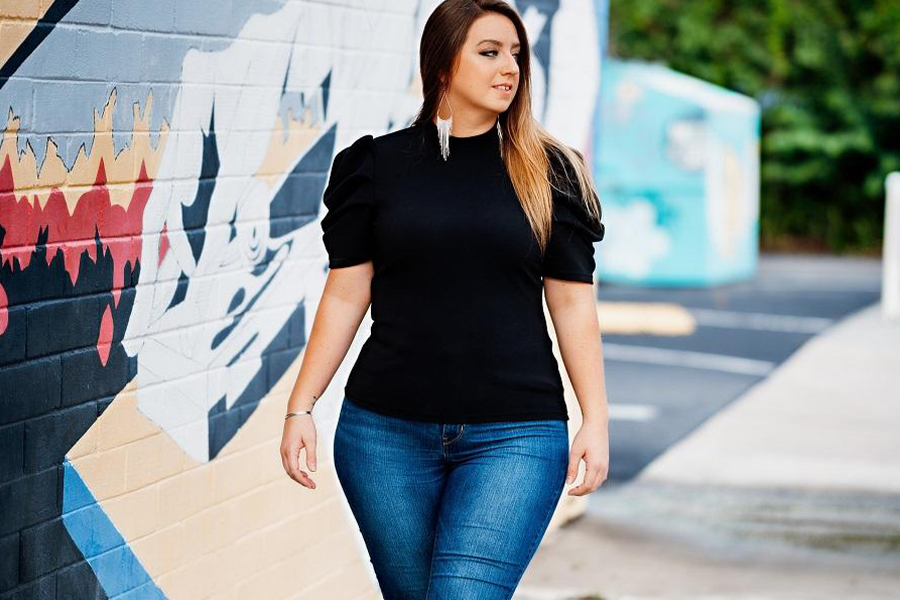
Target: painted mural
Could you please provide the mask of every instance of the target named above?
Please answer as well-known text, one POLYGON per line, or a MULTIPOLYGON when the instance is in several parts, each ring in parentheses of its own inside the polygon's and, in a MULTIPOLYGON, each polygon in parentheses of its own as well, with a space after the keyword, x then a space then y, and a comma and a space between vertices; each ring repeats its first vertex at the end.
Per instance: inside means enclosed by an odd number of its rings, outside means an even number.
POLYGON ((605 215, 613 230, 630 232, 627 237, 612 235, 598 247, 598 268, 606 282, 650 285, 710 285, 750 278, 755 270, 758 256, 759 204, 759 152, 760 108, 754 99, 655 64, 615 59, 604 60, 600 105, 601 118, 594 166, 605 215))
MULTIPOLYGON (((283 411, 328 270, 320 228, 321 198, 333 155, 363 133, 380 134, 406 125, 421 102, 416 60, 419 34, 436 0, 213 0, 141 2, 137 0, 20 0, 0 5, 0 324, 0 598, 348 598, 379 598, 361 540, 329 469, 320 469, 314 494, 285 478, 278 455, 283 411)), ((595 5, 588 0, 515 1, 534 45, 535 114, 556 134, 577 148, 589 148, 599 66, 595 5)), ((320 466, 326 466, 351 351, 317 408, 320 466)))

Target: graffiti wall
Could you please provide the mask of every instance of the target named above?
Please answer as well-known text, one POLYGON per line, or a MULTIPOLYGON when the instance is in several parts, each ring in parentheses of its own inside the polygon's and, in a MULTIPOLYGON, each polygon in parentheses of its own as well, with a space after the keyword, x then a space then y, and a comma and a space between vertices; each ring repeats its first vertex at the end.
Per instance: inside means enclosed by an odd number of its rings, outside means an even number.
POLYGON ((598 267, 604 282, 664 286, 708 286, 747 279, 754 274, 758 256, 759 220, 759 153, 760 111, 757 100, 653 63, 609 58, 604 61, 599 107, 601 118, 594 165, 605 214, 612 230, 630 233, 626 236, 613 234, 598 247, 598 267))
MULTIPOLYGON (((364 133, 382 134, 408 124, 421 100, 416 59, 419 35, 435 0, 157 0, 0 0, 0 376, 0 598, 324 598, 379 598, 366 554, 330 466, 331 438, 345 379, 368 323, 317 408, 320 465, 315 492, 297 485, 285 476, 278 454, 284 405, 297 372, 328 267, 321 239, 322 196, 333 154, 364 133)), ((566 142, 587 151, 599 64, 594 4, 588 0, 512 2, 524 17, 534 48, 535 115, 566 142)))

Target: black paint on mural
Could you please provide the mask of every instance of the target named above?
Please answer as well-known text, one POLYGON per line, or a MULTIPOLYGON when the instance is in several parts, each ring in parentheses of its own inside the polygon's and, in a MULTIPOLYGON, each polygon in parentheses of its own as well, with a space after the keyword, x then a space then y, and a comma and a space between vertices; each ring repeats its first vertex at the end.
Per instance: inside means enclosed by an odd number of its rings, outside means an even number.
MULTIPOLYGON (((253 413, 259 402, 284 374, 297 355, 297 348, 305 346, 305 308, 301 302, 261 355, 261 365, 245 389, 230 407, 226 408, 226 398, 222 398, 210 409, 208 417, 209 440, 208 455, 212 461, 253 413)), ((269 238, 278 239, 314 221, 317 217, 326 180, 320 174, 328 171, 334 150, 337 126, 332 126, 304 155, 290 171, 270 204, 269 238)), ((257 298, 268 288, 264 284, 254 297, 246 301, 244 288, 238 290, 229 307, 244 306, 240 313, 232 315, 232 321, 214 337, 214 346, 220 344, 253 306, 257 298)), ((265 257, 252 274, 261 276, 278 251, 269 247, 265 257)), ((228 362, 239 361, 243 349, 228 362)))
MULTIPOLYGON (((0 337, 0 490, 0 543, 3 566, 0 570, 0 594, 15 589, 15 595, 0 598, 37 597, 84 599, 106 599, 105 593, 62 523, 63 461, 67 452, 89 429, 121 389, 135 376, 137 360, 127 356, 121 344, 133 305, 140 264, 132 273, 129 262, 125 265, 124 286, 117 306, 112 296, 114 261, 95 230, 96 263, 85 252, 80 255, 79 275, 73 286, 60 249, 47 264, 47 229, 40 231, 28 268, 20 270, 17 261, 6 261, 0 269, 0 281, 8 297, 9 319, 6 331, 0 337), (113 317, 112 343, 106 366, 101 363, 96 347, 102 315, 108 307, 113 317)), ((6 233, 0 223, 0 242, 6 233)))
POLYGON ((32 30, 4 64, 0 66, 0 90, 4 87, 7 80, 15 73, 24 62, 38 47, 54 28, 59 21, 77 4, 79 0, 56 0, 50 7, 32 30))
MULTIPOLYGON (((519 14, 524 14, 531 6, 547 17, 540 34, 536 40, 530 40, 532 53, 542 67, 545 74, 543 85, 544 99, 548 98, 550 86, 550 56, 552 24, 555 16, 559 9, 559 0, 520 0, 516 3, 519 14)), ((549 104, 544 101, 544 115, 534 115, 538 119, 543 121, 549 104)))

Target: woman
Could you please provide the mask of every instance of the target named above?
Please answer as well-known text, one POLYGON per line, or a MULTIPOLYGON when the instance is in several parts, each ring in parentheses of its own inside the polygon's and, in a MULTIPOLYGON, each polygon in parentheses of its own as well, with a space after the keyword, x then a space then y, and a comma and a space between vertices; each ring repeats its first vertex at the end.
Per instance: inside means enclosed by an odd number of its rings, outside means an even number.
POLYGON ((495 0, 447 0, 438 6, 425 24, 419 52, 425 102, 411 126, 377 137, 365 135, 337 154, 323 200, 329 210, 321 222, 331 269, 285 418, 281 455, 286 473, 300 484, 315 490, 315 484, 299 464, 300 449, 305 447, 307 468, 315 472, 316 431, 310 411, 345 355, 371 302, 373 327, 348 378, 334 439, 334 462, 337 476, 361 531, 385 600, 509 599, 544 534, 564 486, 574 480, 583 459, 586 477, 569 495, 592 493, 606 478, 608 469, 607 411, 600 340, 592 282, 594 268, 593 243, 604 238, 599 202, 581 155, 551 137, 531 116, 528 38, 519 16, 508 4, 495 0), (583 412, 583 423, 569 450, 567 415, 560 375, 543 313, 542 292, 554 323, 561 353, 583 412))

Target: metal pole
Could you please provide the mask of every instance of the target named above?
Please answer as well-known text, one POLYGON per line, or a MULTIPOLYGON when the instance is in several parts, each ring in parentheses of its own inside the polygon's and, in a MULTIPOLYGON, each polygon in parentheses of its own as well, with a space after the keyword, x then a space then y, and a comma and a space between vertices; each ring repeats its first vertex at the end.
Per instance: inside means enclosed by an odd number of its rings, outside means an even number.
POLYGON ((892 321, 900 321, 900 172, 891 172, 886 179, 886 199, 884 229, 883 256, 882 292, 881 297, 883 316, 892 321))

